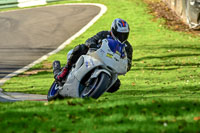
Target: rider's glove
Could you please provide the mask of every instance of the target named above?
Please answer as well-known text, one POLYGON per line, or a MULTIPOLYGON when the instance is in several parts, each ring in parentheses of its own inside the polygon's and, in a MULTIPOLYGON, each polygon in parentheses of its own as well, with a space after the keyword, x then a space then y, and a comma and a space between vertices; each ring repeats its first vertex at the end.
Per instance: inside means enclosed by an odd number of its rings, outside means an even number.
POLYGON ((100 39, 97 44, 95 43, 90 44, 89 47, 90 48, 95 49, 99 49, 101 46, 102 40, 100 39))
POLYGON ((88 48, 96 49, 100 48, 100 45, 98 44, 90 44, 90 47, 88 48))

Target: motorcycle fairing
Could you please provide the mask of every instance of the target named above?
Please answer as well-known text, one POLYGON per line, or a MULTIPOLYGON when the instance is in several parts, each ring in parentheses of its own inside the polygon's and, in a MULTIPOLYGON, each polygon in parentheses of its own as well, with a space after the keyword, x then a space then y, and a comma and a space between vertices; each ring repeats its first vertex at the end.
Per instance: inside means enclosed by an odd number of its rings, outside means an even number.
POLYGON ((85 75, 89 72, 94 69, 96 69, 92 76, 90 76, 94 78, 96 77, 102 72, 104 72, 110 75, 110 74, 107 70, 103 69, 98 69, 99 66, 104 67, 104 64, 98 60, 91 57, 92 56, 86 55, 82 55, 78 60, 75 66, 75 68, 72 68, 72 70, 69 74, 66 80, 66 82, 63 87, 63 88, 67 88, 65 89, 60 90, 59 94, 65 97, 80 97, 80 86, 79 86, 81 81, 85 75))
POLYGON ((102 39, 102 43, 101 47, 94 52, 90 53, 89 51, 87 55, 82 55, 78 60, 76 63, 75 68, 74 66, 66 79, 66 81, 63 87, 59 92, 60 95, 64 97, 80 97, 81 81, 87 73, 93 71, 91 70, 95 70, 91 76, 93 78, 97 77, 101 72, 107 73, 107 74, 111 76, 112 81, 107 89, 108 89, 114 84, 117 79, 118 74, 122 74, 124 75, 127 71, 127 65, 128 63, 127 56, 122 57, 123 55, 123 45, 119 46, 115 45, 117 44, 116 42, 111 40, 112 39, 104 39, 103 41, 102 39))

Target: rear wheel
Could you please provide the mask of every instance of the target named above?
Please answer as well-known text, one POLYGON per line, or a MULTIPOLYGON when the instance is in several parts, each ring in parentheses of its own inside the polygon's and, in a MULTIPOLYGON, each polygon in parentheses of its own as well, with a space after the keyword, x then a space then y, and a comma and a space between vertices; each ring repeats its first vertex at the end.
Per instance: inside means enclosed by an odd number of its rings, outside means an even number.
POLYGON ((81 97, 91 97, 96 99, 100 97, 107 89, 108 85, 109 87, 110 81, 110 76, 107 74, 102 72, 102 74, 101 72, 97 78, 90 79, 86 82, 86 86, 83 90, 81 94, 81 97))

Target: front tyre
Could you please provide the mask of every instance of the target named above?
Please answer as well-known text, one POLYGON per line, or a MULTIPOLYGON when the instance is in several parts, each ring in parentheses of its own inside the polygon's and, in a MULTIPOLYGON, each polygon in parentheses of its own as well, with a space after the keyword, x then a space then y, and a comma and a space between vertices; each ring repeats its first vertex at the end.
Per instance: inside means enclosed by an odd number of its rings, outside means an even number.
POLYGON ((88 82, 86 86, 83 90, 81 94, 81 97, 91 97, 95 99, 99 98, 107 89, 110 83, 110 76, 107 74, 103 72, 102 73, 101 72, 97 78, 89 79, 90 80, 86 82, 88 82))
POLYGON ((57 81, 54 81, 49 90, 47 96, 47 100, 50 101, 54 100, 58 98, 58 99, 62 99, 63 97, 59 95, 58 90, 59 92, 59 87, 58 83, 55 82, 57 81))

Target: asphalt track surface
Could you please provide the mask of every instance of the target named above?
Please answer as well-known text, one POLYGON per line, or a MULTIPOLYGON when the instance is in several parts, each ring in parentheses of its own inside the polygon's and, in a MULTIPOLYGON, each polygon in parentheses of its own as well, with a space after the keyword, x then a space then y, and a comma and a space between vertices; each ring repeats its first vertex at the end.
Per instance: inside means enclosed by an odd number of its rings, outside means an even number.
MULTIPOLYGON (((7 75, 31 63, 39 58, 44 55, 52 51, 77 32, 99 13, 100 9, 99 7, 90 5, 60 5, 58 6, 53 6, 34 8, 13 11, 5 12, 0 12, 0 80, 7 75)), ((19 98, 30 100, 38 99, 38 98, 45 101, 46 97, 38 95, 36 99, 34 95, 24 95, 24 97, 22 93, 6 93, 0 90, 0 101, 6 102, 7 101, 15 101, 22 100, 19 98), (15 97, 11 100, 7 100, 7 98, 2 96, 15 97)), ((79 43, 84 43, 83 41, 79 43)))
MULTIPOLYGON (((69 5, 71 6, 63 5, 58 6, 54 6, 35 8, 0 13, 0 79, 9 74, 31 63, 39 58, 44 55, 54 50, 55 49, 66 40, 81 29, 84 26, 95 16, 100 12, 100 8, 96 6, 84 5, 85 6, 79 5, 69 5)), ((83 41, 79 43, 84 43, 83 41)))

